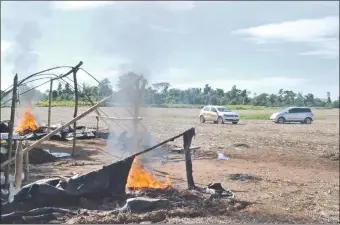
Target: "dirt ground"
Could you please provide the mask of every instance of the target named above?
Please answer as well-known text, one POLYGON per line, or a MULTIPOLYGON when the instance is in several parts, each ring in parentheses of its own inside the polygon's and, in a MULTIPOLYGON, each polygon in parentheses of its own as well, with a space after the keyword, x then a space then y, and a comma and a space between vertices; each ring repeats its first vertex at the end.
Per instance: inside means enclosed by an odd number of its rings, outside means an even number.
MULTIPOLYGON (((330 223, 339 222, 339 110, 315 110, 314 113, 326 119, 318 120, 309 125, 295 124, 274 124, 269 121, 250 120, 242 121, 237 125, 226 124, 220 125, 210 123, 200 124, 198 118, 199 109, 165 109, 151 108, 142 110, 142 124, 158 142, 165 140, 192 127, 196 127, 196 136, 191 145, 200 147, 198 155, 210 155, 219 151, 225 153, 230 159, 225 161, 216 159, 193 160, 193 173, 195 181, 198 186, 203 186, 213 182, 220 182, 224 188, 230 188, 239 200, 250 202, 248 207, 233 214, 195 218, 175 217, 167 218, 161 222, 178 223, 260 223, 270 223, 274 222, 287 223, 300 223, 311 222, 330 223), (247 174, 257 178, 249 181, 233 180, 230 176, 234 174, 247 174)), ((37 166, 31 165, 31 180, 47 177, 63 176, 69 177, 76 173, 83 173, 100 168, 105 164, 112 162, 113 158, 102 150, 110 151, 105 140, 78 141, 78 150, 79 156, 74 159, 63 159, 56 162, 37 166)), ((156 169, 160 178, 166 174, 170 176, 174 186, 186 188, 186 178, 184 161, 179 162, 169 162, 163 165, 157 164, 156 169)), ((66 122, 72 118, 73 108, 52 108, 52 123, 66 122)), ((43 147, 65 152, 70 151, 71 143, 44 142, 43 147)), ((47 108, 36 108, 34 112, 39 122, 44 123, 47 117, 47 108)), ((102 108, 109 116, 125 115, 123 109, 102 108)), ((94 114, 79 121, 79 125, 95 126, 94 114)), ((10 109, 1 109, 1 120, 8 118, 10 109)), ((239 111, 240 114, 263 113, 263 111, 247 111, 239 111)), ((183 139, 175 140, 175 145, 181 146, 183 139)), ((105 123, 101 122, 99 127, 106 128, 105 123)), ((18 118, 22 115, 23 110, 19 109, 18 118)), ((119 129, 118 125, 110 122, 113 127, 119 129)), ((79 113, 83 112, 86 108, 80 108, 79 113)))

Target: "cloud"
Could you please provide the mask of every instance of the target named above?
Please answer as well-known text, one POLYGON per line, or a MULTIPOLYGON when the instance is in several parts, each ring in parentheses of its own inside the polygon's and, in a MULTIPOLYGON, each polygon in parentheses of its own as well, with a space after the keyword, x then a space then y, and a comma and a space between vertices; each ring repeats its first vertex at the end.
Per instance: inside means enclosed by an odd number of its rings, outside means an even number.
POLYGON ((337 38, 332 38, 334 39, 329 38, 327 42, 322 42, 314 44, 313 43, 311 44, 312 46, 315 50, 299 53, 299 55, 308 56, 321 56, 327 58, 338 58, 339 54, 339 39, 337 38))
POLYGON ((307 47, 313 48, 313 50, 302 54, 306 55, 333 56, 338 57, 339 45, 339 16, 329 16, 324 18, 312 19, 304 19, 279 23, 268 24, 234 31, 231 33, 238 35, 246 35, 250 40, 254 41, 258 44, 275 43, 289 42, 294 43, 303 43, 307 45, 307 47))
POLYGON ((196 6, 194 1, 156 1, 156 3, 170 11, 177 12, 189 11, 195 8, 195 6, 196 6))
POLYGON ((174 31, 170 28, 165 27, 157 25, 150 25, 150 29, 157 31, 164 32, 169 33, 167 32, 171 32, 174 31))
POLYGON ((68 11, 80 10, 84 10, 94 8, 110 5, 114 4, 116 2, 112 1, 57 1, 53 2, 53 4, 56 9, 68 11))
POLYGON ((1 40, 1 52, 2 54, 6 52, 11 48, 12 44, 11 42, 3 40, 1 40))

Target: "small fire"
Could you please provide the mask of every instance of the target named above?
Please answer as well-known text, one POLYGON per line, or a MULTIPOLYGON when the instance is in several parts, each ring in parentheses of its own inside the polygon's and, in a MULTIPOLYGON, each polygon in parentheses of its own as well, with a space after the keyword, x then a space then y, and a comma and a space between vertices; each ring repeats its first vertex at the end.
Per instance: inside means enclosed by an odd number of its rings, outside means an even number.
POLYGON ((19 126, 17 128, 17 132, 21 135, 26 133, 27 132, 31 132, 36 130, 39 128, 36 122, 36 120, 32 112, 32 109, 28 108, 30 109, 26 109, 24 113, 24 119, 23 119, 19 122, 19 126))
POLYGON ((128 178, 126 187, 131 190, 140 190, 144 188, 165 189, 171 186, 171 182, 169 178, 170 177, 166 177, 166 181, 163 183, 158 180, 155 175, 152 174, 143 168, 139 159, 136 157, 134 160, 130 170, 128 178))

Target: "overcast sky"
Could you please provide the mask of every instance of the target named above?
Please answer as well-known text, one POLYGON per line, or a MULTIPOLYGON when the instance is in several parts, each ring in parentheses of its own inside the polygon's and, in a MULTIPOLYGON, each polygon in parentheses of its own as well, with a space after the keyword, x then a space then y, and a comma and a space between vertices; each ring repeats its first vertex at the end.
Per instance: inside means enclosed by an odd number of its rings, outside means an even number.
MULTIPOLYGON (((214 88, 222 88, 227 91, 235 84, 239 88, 246 88, 255 93, 277 93, 280 88, 289 89, 306 93, 310 92, 321 98, 326 97, 326 92, 330 91, 333 99, 339 96, 339 2, 298 2, 294 1, 276 2, 235 2, 229 1, 211 2, 99 2, 66 1, 64 2, 1 2, 1 88, 9 86, 12 82, 13 75, 17 72, 22 79, 31 73, 55 66, 64 65, 76 65, 81 59, 84 63, 83 67, 99 79, 107 77, 114 83, 122 72, 132 70, 145 74, 151 83, 162 81, 170 82, 173 87, 183 88, 192 87, 203 87, 207 82, 214 88)), ((90 78, 79 72, 80 81, 92 82, 90 78)))

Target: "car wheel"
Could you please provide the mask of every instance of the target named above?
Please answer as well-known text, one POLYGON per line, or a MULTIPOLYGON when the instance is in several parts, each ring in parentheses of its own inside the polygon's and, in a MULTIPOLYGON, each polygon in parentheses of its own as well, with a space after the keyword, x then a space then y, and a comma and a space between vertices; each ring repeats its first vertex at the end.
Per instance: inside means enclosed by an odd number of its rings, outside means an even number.
POLYGON ((278 118, 278 121, 276 121, 280 124, 281 124, 285 123, 285 119, 282 117, 278 118))
POLYGON ((232 122, 232 124, 237 124, 239 122, 232 122))
POLYGON ((224 122, 222 117, 218 117, 217 121, 219 125, 220 124, 223 124, 224 122))
POLYGON ((200 116, 200 121, 201 123, 205 123, 205 118, 202 116, 200 116))
POLYGON ((306 118, 304 121, 305 124, 311 124, 312 123, 312 119, 310 118, 306 118))

